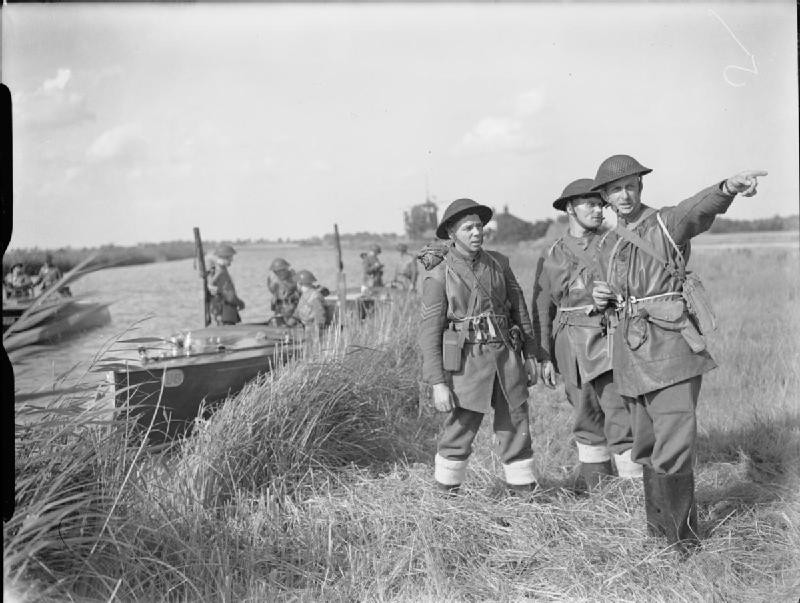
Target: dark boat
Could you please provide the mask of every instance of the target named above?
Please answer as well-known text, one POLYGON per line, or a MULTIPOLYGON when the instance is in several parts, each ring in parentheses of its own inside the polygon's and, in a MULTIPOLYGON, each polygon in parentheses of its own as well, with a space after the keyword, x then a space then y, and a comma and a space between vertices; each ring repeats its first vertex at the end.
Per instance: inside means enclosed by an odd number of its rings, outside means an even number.
POLYGON ((7 352, 13 351, 28 345, 58 341, 65 337, 107 324, 111 320, 107 303, 81 301, 73 298, 61 297, 49 301, 29 312, 30 307, 35 303, 36 299, 16 300, 7 300, 3 302, 3 344, 7 352), (24 314, 24 327, 16 324, 24 314), (13 324, 17 326, 9 331, 13 324))
POLYGON ((168 339, 144 338, 122 341, 139 345, 139 359, 133 360, 108 359, 98 369, 107 371, 107 378, 113 385, 116 406, 136 416, 139 429, 150 429, 148 443, 158 444, 186 434, 202 409, 209 412, 224 399, 239 392, 249 382, 302 351, 302 328, 275 327, 264 324, 244 324, 232 326, 210 327, 183 332, 168 339), (151 347, 143 344, 161 344, 151 347))

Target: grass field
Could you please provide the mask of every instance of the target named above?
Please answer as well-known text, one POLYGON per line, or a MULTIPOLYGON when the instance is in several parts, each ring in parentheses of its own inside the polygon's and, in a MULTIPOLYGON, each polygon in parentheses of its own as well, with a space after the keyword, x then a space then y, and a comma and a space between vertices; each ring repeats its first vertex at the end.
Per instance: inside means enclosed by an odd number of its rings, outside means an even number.
MULTIPOLYGON (((570 412, 562 391, 533 388, 531 410, 539 491, 527 499, 506 495, 487 420, 478 437, 463 496, 443 499, 432 486, 432 466, 439 416, 417 405, 419 360, 415 345, 416 301, 402 302, 327 345, 326 352, 277 372, 250 386, 197 429, 179 450, 153 456, 126 437, 126 424, 109 422, 103 410, 83 410, 66 398, 55 412, 17 409, 37 423, 17 421, 17 511, 4 526, 4 596, 10 600, 143 601, 480 601, 495 600, 646 601, 797 601, 800 596, 800 268, 797 249, 706 250, 696 252, 691 262, 714 299, 720 325, 708 344, 720 367, 705 378, 699 408, 697 494, 704 549, 685 561, 646 535, 641 484, 616 480, 589 496, 574 492, 575 451, 569 435, 570 412)), ((506 249, 526 291, 531 291, 533 249, 506 249)))

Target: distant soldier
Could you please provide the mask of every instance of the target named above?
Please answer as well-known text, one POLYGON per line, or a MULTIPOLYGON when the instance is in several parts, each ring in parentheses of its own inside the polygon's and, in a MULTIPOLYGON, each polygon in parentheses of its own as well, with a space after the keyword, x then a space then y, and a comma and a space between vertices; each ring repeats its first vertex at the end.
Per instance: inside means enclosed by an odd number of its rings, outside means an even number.
POLYGON ((607 333, 607 323, 603 312, 595 309, 592 294, 594 280, 602 280, 597 250, 598 230, 603 221, 603 201, 599 193, 591 191, 592 178, 573 180, 553 204, 554 209, 568 213, 569 232, 556 241, 538 262, 532 302, 532 321, 534 334, 541 347, 539 356, 545 358, 542 364, 542 380, 547 387, 555 388, 556 370, 564 377, 566 397, 574 410, 573 435, 576 441, 581 475, 588 488, 597 486, 604 475, 612 475, 611 456, 613 451, 618 472, 621 477, 641 476, 641 467, 630 459, 632 437, 628 413, 613 383, 607 333))
POLYGON ((214 250, 214 264, 212 268, 209 289, 213 297, 211 301, 211 313, 217 324, 228 325, 238 324, 241 320, 239 311, 245 309, 245 302, 238 297, 228 269, 233 260, 233 256, 236 252, 232 246, 223 243, 214 250))
POLYGON ((6 296, 13 299, 25 299, 31 297, 33 285, 32 279, 24 272, 24 263, 16 262, 12 267, 10 272, 5 275, 3 283, 6 296))
POLYGON ((371 244, 367 252, 361 253, 363 277, 362 280, 362 293, 370 293, 374 289, 383 287, 383 274, 384 266, 380 261, 378 256, 381 252, 381 247, 376 244, 371 244))
POLYGON ((300 292, 297 285, 295 272, 291 268, 289 263, 284 258, 277 258, 270 264, 270 271, 267 278, 267 285, 272 295, 271 308, 272 312, 287 324, 293 324, 293 315, 300 297, 300 292))
POLYGON ((694 493, 694 450, 696 434, 696 408, 703 374, 717 366, 706 349, 703 332, 713 327, 713 319, 698 280, 686 271, 690 239, 709 229, 716 215, 726 212, 737 193, 752 197, 756 192, 757 178, 768 173, 761 171, 743 172, 711 186, 676 205, 655 210, 641 202, 642 176, 653 171, 626 154, 605 159, 599 167, 593 185, 617 214, 618 225, 600 240, 600 257, 607 281, 595 283, 593 297, 598 308, 613 307, 619 322, 613 336, 613 370, 615 384, 631 413, 633 436, 632 459, 644 466, 644 490, 649 534, 664 536, 682 552, 690 551, 699 541, 694 493))
POLYGON ((536 382, 535 345, 523 294, 505 256, 497 252, 483 250, 483 227, 492 218, 492 209, 469 199, 458 199, 449 205, 436 231, 437 237, 451 242, 443 259, 427 264, 422 287, 421 321, 419 337, 423 366, 423 380, 432 386, 434 409, 448 413, 438 440, 434 476, 439 489, 450 492, 456 491, 464 480, 473 442, 485 414, 494 408, 494 431, 507 485, 512 490, 530 491, 535 488, 528 410, 528 385, 536 382))
MULTIPOLYGON (((48 253, 37 275, 36 282, 42 293, 54 285, 64 277, 60 269, 54 265, 52 255, 48 253)), ((71 294, 69 287, 59 287, 58 293, 64 296, 70 296, 71 294)))
POLYGON ((307 331, 311 331, 316 330, 320 335, 327 325, 327 313, 324 304, 324 297, 318 285, 316 277, 309 270, 300 270, 297 274, 297 283, 301 292, 295 315, 303 325, 307 331))
POLYGON ((398 243, 396 247, 399 252, 399 256, 398 261, 395 267, 395 274, 393 282, 394 285, 404 290, 416 291, 417 285, 418 270, 416 257, 408 253, 408 246, 404 243, 398 243))

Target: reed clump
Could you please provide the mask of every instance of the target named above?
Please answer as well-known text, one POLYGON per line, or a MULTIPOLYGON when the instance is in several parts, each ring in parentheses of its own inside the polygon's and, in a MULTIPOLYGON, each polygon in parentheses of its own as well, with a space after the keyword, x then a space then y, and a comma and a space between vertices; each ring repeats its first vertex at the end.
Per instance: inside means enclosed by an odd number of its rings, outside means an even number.
POLYGON ((4 577, 22 600, 221 601, 445 601, 544 600, 597 601, 796 600, 800 592, 800 415, 798 411, 800 316, 788 303, 798 295, 796 253, 773 272, 755 270, 771 257, 759 251, 730 265, 724 255, 696 257, 717 304, 721 327, 710 342, 721 367, 707 377, 701 397, 697 484, 703 549, 685 561, 646 534, 641 484, 615 479, 591 496, 573 490, 574 448, 569 436, 571 414, 561 390, 533 389, 531 412, 539 491, 527 497, 509 496, 500 480, 489 421, 484 421, 461 495, 443 498, 431 484, 438 416, 417 405, 419 360, 415 345, 416 301, 398 302, 368 320, 332 333, 312 352, 252 384, 207 419, 199 419, 190 437, 168 452, 152 453, 128 435, 131 426, 96 407, 64 399, 54 408, 37 411, 35 428, 17 418, 17 513, 4 524, 4 577), (766 307, 757 292, 770 290, 772 305, 784 305, 783 314, 766 307), (740 272, 752 281, 747 288, 730 278, 740 272), (759 350, 761 361, 756 371, 747 349, 759 350))

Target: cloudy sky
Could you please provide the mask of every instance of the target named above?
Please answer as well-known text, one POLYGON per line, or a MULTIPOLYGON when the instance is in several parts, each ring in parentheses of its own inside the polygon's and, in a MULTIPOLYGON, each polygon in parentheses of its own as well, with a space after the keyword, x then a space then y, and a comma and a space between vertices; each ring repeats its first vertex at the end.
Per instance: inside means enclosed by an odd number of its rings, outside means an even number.
POLYGON ((629 4, 262 4, 4 5, 2 13, 2 80, 12 91, 14 147, 14 228, 11 247, 118 244, 190 238, 195 224, 208 239, 301 237, 326 233, 336 221, 342 231, 402 232, 402 211, 426 198, 426 185, 441 205, 465 195, 531 220, 554 216, 550 203, 571 179, 593 176, 600 161, 610 154, 628 153, 655 170, 645 181, 645 201, 656 206, 675 203, 710 183, 748 167, 770 170, 756 198, 739 200, 729 212, 732 218, 751 218, 798 212, 798 118, 795 3, 629 4))

